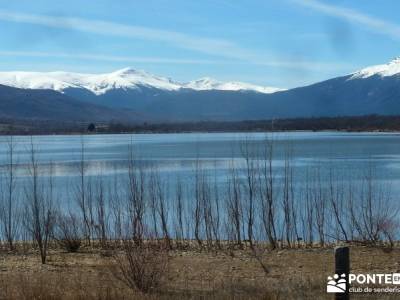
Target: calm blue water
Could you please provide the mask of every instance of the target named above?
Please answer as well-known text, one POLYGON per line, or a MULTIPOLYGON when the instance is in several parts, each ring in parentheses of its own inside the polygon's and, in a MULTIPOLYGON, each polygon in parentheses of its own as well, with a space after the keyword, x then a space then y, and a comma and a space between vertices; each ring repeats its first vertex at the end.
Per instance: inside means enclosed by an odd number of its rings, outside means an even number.
MULTIPOLYGON (((216 176, 216 180, 222 184, 225 182, 230 167, 234 165, 238 168, 243 167, 243 145, 246 141, 254 153, 261 153, 266 138, 274 140, 274 166, 278 169, 283 167, 285 154, 290 149, 296 182, 300 184, 309 170, 316 168, 324 172, 331 169, 340 174, 340 180, 359 180, 369 169, 374 168, 374 178, 378 181, 390 184, 394 193, 400 192, 400 134, 392 133, 291 132, 266 134, 260 133, 202 133, 115 135, 67 136, 36 136, 32 138, 38 160, 42 167, 42 174, 46 174, 50 163, 54 163, 54 175, 60 191, 72 184, 76 179, 81 154, 82 140, 84 145, 88 176, 102 177, 106 180, 126 173, 127 169, 130 145, 133 145, 136 160, 146 169, 157 169, 163 177, 173 181, 178 177, 189 182, 193 179, 193 172, 199 160, 202 169, 216 176)), ((18 165, 17 173, 21 180, 27 175, 26 166, 29 161, 30 137, 14 137, 15 149, 15 159, 18 165)), ((6 143, 9 137, 0 137, 0 166, 3 171, 7 156, 6 143)))

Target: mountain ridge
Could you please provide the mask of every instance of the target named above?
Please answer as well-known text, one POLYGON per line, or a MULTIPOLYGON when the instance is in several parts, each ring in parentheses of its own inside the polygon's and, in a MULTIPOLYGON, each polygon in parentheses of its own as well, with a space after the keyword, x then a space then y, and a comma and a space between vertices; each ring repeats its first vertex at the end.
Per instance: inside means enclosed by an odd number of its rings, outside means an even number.
MULTIPOLYGON (((8 90, 0 89, 0 107, 3 102, 13 107, 14 111, 8 110, 16 116, 26 113, 26 105, 32 107, 31 117, 49 117, 49 111, 39 105, 48 106, 53 115, 62 118, 76 118, 83 110, 86 115, 82 114, 79 118, 114 120, 133 122, 147 121, 152 122, 220 121, 263 120, 261 119, 357 116, 374 114, 387 115, 400 115, 400 59, 396 59, 386 64, 368 67, 350 74, 315 83, 307 86, 267 93, 256 91, 254 86, 244 88, 238 83, 223 83, 209 78, 205 78, 189 83, 181 84, 169 79, 129 68, 106 74, 88 75, 76 73, 56 72, 46 73, 52 75, 53 81, 44 76, 35 76, 36 73, 7 73, 8 84, 22 83, 24 89, 8 90), (60 105, 59 110, 51 101, 53 97, 60 105), (11 102, 13 98, 18 102, 18 107, 11 102), (98 112, 99 117, 92 113, 91 109, 98 112), (78 111, 74 116, 73 109, 78 111), (37 95, 33 99, 30 94, 37 95), (39 85, 43 89, 36 89, 39 85), (83 109, 79 110, 79 104, 83 109), (67 113, 63 113, 64 107, 67 113), (42 103, 43 97, 46 101, 42 103)), ((8 105, 2 107, 6 110, 8 105)))
POLYGON ((90 121, 94 122, 103 121, 111 121, 115 120, 122 121, 128 121, 134 118, 139 119, 139 116, 133 112, 114 109, 94 104, 87 103, 77 100, 53 90, 46 90, 22 89, 0 85, 0 118, 20 120, 24 120, 28 119, 33 120, 49 120, 61 122, 68 121, 90 121))
POLYGON ((265 87, 247 83, 237 82, 223 82, 208 78, 204 78, 184 83, 180 83, 169 78, 155 75, 129 67, 109 73, 95 74, 89 74, 59 71, 51 72, 32 72, 22 71, 0 72, 0 84, 6 85, 18 88, 33 89, 50 89, 62 92, 66 89, 85 89, 98 96, 104 94, 113 89, 139 89, 143 86, 149 88, 153 88, 168 91, 175 91, 183 89, 204 90, 230 90, 237 91, 241 90, 258 92, 263 93, 272 93, 283 89, 271 87, 265 87))

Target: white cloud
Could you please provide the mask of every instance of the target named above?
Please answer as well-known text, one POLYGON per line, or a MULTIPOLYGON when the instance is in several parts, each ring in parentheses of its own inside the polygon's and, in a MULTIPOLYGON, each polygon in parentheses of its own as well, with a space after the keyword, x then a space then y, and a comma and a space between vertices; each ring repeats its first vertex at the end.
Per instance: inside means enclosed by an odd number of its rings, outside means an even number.
MULTIPOLYGON (((76 54, 36 52, 11 52, 3 51, 2 55, 28 56, 57 57, 67 57, 79 59, 83 59, 124 62, 149 62, 172 63, 199 63, 240 64, 247 63, 261 66, 313 71, 347 71, 352 67, 347 64, 341 64, 326 62, 305 61, 298 58, 293 59, 284 57, 280 55, 260 53, 240 46, 233 42, 223 39, 213 39, 190 35, 174 31, 163 30, 139 26, 126 25, 112 22, 69 17, 65 17, 20 13, 0 10, 0 20, 4 21, 38 25, 55 28, 59 28, 95 34, 153 41, 166 43, 175 47, 192 50, 201 53, 223 58, 223 60, 211 60, 154 58, 114 56, 97 54, 76 54)), ((300 0, 295 0, 299 2, 305 2, 300 0)))
MULTIPOLYGON (((148 63, 171 64, 209 64, 230 65, 245 64, 248 62, 243 62, 224 60, 186 59, 167 58, 159 57, 144 57, 122 56, 88 53, 60 53, 48 52, 26 51, 0 51, 0 57, 27 57, 50 58, 62 58, 78 60, 91 60, 96 61, 119 62, 128 64, 131 63, 148 63)), ((270 60, 272 61, 258 62, 257 65, 262 65, 260 66, 293 69, 299 69, 333 71, 348 70, 350 66, 344 63, 331 63, 307 61, 281 60, 270 60)))
POLYGON ((389 22, 360 12, 355 10, 346 8, 323 3, 315 0, 292 0, 291 2, 298 4, 303 6, 320 12, 324 14, 343 19, 347 20, 349 22, 356 23, 364 26, 368 29, 373 31, 390 37, 396 39, 400 39, 400 26, 394 23, 389 22))
POLYGON ((31 51, 0 51, 0 56, 28 57, 58 58, 62 58, 84 60, 107 61, 113 62, 132 63, 151 63, 174 64, 217 64, 222 62, 213 60, 189 59, 162 58, 160 57, 143 57, 121 56, 87 53, 73 53, 75 54, 67 53, 39 52, 31 51))
POLYGON ((207 54, 242 60, 250 60, 256 55, 250 51, 239 46, 229 41, 222 39, 213 39, 190 35, 178 32, 165 30, 156 29, 140 26, 125 25, 113 22, 68 17, 64 17, 29 14, 18 13, 0 10, 0 20, 12 22, 40 25, 49 27, 66 29, 102 35, 141 39, 167 43, 177 47, 188 49, 207 54))

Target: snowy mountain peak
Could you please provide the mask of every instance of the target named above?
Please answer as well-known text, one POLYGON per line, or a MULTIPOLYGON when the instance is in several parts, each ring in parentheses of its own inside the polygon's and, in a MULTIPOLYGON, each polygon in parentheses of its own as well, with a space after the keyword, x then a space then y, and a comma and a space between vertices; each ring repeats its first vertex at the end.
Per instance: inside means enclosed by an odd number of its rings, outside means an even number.
POLYGON ((72 88, 76 86, 72 82, 68 82, 62 79, 58 78, 60 76, 53 76, 59 74, 64 74, 61 72, 46 73, 32 72, 0 72, 0 84, 13 87, 25 89, 49 89, 59 91, 69 88, 72 88))
POLYGON ((192 81, 184 85, 186 86, 184 87, 196 90, 214 90, 237 91, 253 91, 263 93, 272 93, 284 90, 279 88, 267 87, 259 86, 251 84, 239 82, 221 82, 208 77, 204 77, 197 80, 192 81))
POLYGON ((19 88, 30 89, 52 89, 61 92, 69 88, 76 88, 88 90, 97 95, 101 95, 112 89, 139 89, 141 86, 166 90, 177 90, 181 88, 180 84, 172 82, 170 79, 152 75, 143 71, 139 71, 132 68, 126 68, 111 73, 101 74, 87 74, 63 72, 0 72, 0 84, 19 88))
POLYGON ((388 63, 390 64, 400 64, 400 56, 399 56, 395 58, 390 62, 388 63))
POLYGON ((397 57, 394 59, 387 64, 377 65, 365 68, 352 74, 351 78, 349 79, 367 78, 376 75, 383 77, 392 76, 396 75, 400 73, 400 57, 397 57))
POLYGON ((184 84, 176 82, 168 78, 153 75, 144 71, 138 70, 131 68, 125 68, 111 73, 101 74, 87 74, 63 72, 0 72, 0 84, 25 89, 52 89, 63 93, 67 89, 85 89, 97 95, 105 94, 107 91, 117 89, 140 89, 143 87, 159 89, 169 91, 176 91, 182 89, 205 90, 255 91, 262 93, 273 93, 282 89, 258 86, 250 84, 238 82, 221 82, 211 78, 206 77, 184 84))
POLYGON ((115 87, 128 89, 131 88, 140 88, 140 86, 143 86, 165 90, 177 90, 181 88, 180 84, 172 81, 168 78, 156 76, 151 74, 144 71, 138 70, 131 68, 125 68, 109 74, 99 75, 106 77, 109 81, 113 81, 115 83, 115 87))
POLYGON ((187 88, 193 89, 196 90, 205 90, 218 89, 223 83, 209 77, 204 77, 199 79, 191 81, 190 82, 185 84, 184 86, 187 88))
POLYGON ((111 74, 113 74, 121 76, 125 76, 141 74, 145 74, 145 72, 144 71, 140 71, 130 67, 128 67, 116 71, 111 74))

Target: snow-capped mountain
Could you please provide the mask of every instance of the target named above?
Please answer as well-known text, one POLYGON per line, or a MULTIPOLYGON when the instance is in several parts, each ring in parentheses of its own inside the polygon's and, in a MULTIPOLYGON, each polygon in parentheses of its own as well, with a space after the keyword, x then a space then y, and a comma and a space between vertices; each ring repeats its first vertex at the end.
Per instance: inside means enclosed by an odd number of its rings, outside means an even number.
POLYGON ((400 115, 400 59, 397 58, 385 64, 364 68, 351 74, 316 83, 305 87, 296 88, 278 93, 272 94, 269 101, 275 105, 275 111, 283 109, 286 116, 296 117, 335 116, 351 116, 375 114, 382 115, 400 115))
POLYGON ((377 75, 381 77, 385 77, 392 76, 400 74, 400 57, 398 57, 386 64, 378 65, 373 66, 365 68, 352 74, 352 75, 350 79, 354 79, 367 78, 377 75))
POLYGON ((141 86, 145 86, 165 90, 179 90, 181 86, 167 78, 155 76, 142 71, 138 71, 130 68, 126 68, 118 71, 106 74, 87 74, 63 72, 0 72, 0 84, 19 88, 30 89, 50 89, 61 92, 67 89, 85 89, 97 95, 101 95, 112 89, 136 89, 141 86))
POLYGON ((236 91, 240 90, 264 93, 271 93, 282 90, 277 88, 263 87, 245 83, 235 82, 221 82, 207 78, 205 78, 187 83, 181 83, 175 82, 168 78, 153 75, 143 71, 139 71, 131 68, 126 68, 111 73, 101 74, 88 74, 64 72, 0 72, 0 84, 8 86, 26 89, 49 89, 62 92, 68 89, 84 89, 96 95, 102 95, 112 90, 121 89, 139 89, 142 87, 167 91, 176 91, 182 89, 207 90, 223 90, 236 91))
POLYGON ((207 77, 205 77, 200 79, 192 81, 184 85, 187 88, 198 90, 215 90, 238 91, 254 91, 267 94, 275 92, 285 90, 279 88, 259 86, 247 83, 237 82, 223 82, 207 77))
POLYGON ((62 72, 39 73, 17 72, 0 72, 0 116, 16 118, 54 118, 58 120, 78 118, 76 111, 81 112, 79 119, 90 120, 100 119, 121 121, 132 116, 132 121, 140 122, 145 120, 150 122, 216 120, 256 120, 278 118, 337 116, 350 116, 374 114, 387 115, 400 115, 400 59, 396 59, 386 64, 369 67, 348 75, 331 79, 303 87, 286 90, 271 89, 238 82, 221 82, 208 78, 201 79, 187 83, 179 83, 166 78, 131 69, 125 69, 107 74, 81 74, 62 72))

